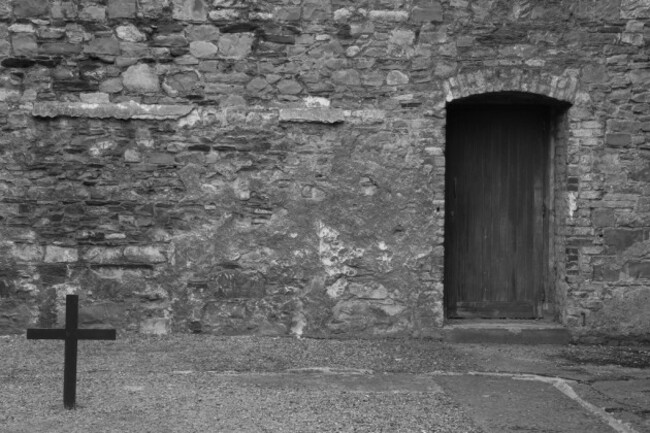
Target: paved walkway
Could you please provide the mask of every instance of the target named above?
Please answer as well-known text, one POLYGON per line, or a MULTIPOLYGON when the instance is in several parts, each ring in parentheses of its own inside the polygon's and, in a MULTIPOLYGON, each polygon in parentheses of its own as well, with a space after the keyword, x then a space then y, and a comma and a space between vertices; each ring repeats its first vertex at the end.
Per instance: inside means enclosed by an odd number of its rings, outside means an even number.
MULTIPOLYGON (((336 393, 362 393, 368 396, 401 394, 418 397, 438 395, 446 395, 460 404, 464 412, 479 428, 487 433, 531 432, 576 433, 638 433, 650 431, 650 420, 642 417, 644 410, 650 413, 650 377, 650 372, 637 372, 637 379, 626 374, 626 379, 614 380, 577 381, 554 377, 517 373, 494 373, 472 372, 468 373, 436 372, 429 374, 373 374, 368 371, 315 369, 292 370, 279 374, 255 374, 249 373, 220 376, 219 380, 232 381, 241 385, 257 387, 266 391, 298 389, 304 392, 317 391, 327 394, 336 393)), ((429 408, 423 407, 419 416, 426 417, 429 408)), ((363 404, 357 410, 364 411, 363 404)), ((394 411, 399 412, 399 408, 395 406, 394 411)), ((436 414, 428 414, 431 419, 436 414)))

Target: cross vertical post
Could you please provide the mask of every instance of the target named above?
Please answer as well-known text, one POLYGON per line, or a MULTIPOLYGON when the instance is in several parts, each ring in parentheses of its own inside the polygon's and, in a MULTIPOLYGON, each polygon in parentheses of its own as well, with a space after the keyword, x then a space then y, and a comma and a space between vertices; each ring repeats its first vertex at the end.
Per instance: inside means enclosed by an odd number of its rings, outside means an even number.
POLYGON ((113 329, 78 329, 78 295, 66 295, 66 317, 64 329, 27 329, 27 339, 52 339, 65 340, 64 373, 64 384, 63 391, 64 407, 67 409, 75 409, 76 401, 77 352, 77 348, 78 340, 116 340, 116 331, 113 329))
POLYGON ((67 409, 74 409, 76 397, 77 350, 77 345, 78 339, 77 335, 78 323, 78 296, 66 296, 66 320, 65 331, 66 335, 65 339, 64 360, 64 407, 67 409))

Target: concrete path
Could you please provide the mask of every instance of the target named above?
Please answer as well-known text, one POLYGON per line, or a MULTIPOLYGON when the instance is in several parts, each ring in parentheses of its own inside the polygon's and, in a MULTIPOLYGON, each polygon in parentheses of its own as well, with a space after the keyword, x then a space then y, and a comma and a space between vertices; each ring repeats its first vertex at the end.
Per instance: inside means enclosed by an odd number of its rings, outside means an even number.
MULTIPOLYGON (((431 374, 371 374, 366 371, 334 371, 318 368, 306 370, 296 370, 280 374, 238 374, 220 377, 220 380, 234 381, 241 385, 257 387, 266 391, 297 390, 304 392, 316 390, 324 394, 341 393, 361 393, 367 395, 370 402, 374 396, 402 394, 428 401, 434 395, 445 396, 460 404, 456 411, 462 413, 457 419, 468 419, 472 421, 458 427, 457 431, 482 431, 486 433, 534 432, 573 433, 633 433, 646 431, 637 429, 575 393, 571 383, 562 379, 522 374, 499 374, 438 372, 431 374)), ((409 416, 423 419, 434 420, 444 414, 432 412, 432 407, 426 405, 415 407, 408 407, 409 416)), ((599 383, 597 387, 621 398, 633 398, 620 388, 621 383, 604 383, 599 383)), ((642 399, 646 398, 647 382, 634 382, 642 399)), ((396 414, 404 413, 406 408, 394 407, 390 410, 396 414)), ((423 423, 419 433, 431 431, 425 427, 432 424, 423 423)), ((363 401, 356 409, 360 412, 365 411, 363 401)), ((404 426, 410 425, 406 421, 399 425, 404 426)), ((600 404, 607 398, 601 396, 600 404)))

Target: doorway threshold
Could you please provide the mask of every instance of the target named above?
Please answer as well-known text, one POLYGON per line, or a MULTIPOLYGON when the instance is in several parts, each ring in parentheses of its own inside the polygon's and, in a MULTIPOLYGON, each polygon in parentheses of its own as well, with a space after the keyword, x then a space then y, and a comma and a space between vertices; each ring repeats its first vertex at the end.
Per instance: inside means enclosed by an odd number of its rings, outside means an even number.
POLYGON ((447 321, 442 330, 443 341, 454 343, 483 344, 548 344, 565 345, 571 342, 571 334, 564 326, 558 323, 542 320, 523 320, 473 319, 469 320, 461 319, 452 319, 447 321))

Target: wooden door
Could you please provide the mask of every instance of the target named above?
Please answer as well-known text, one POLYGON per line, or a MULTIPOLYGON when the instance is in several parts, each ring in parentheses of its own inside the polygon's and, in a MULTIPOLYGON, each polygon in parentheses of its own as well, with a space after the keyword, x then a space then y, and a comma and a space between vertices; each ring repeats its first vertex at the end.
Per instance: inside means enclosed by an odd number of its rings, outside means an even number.
POLYGON ((547 240, 546 206, 549 133, 549 109, 530 105, 459 105, 448 109, 446 157, 445 284, 447 317, 532 318, 540 316, 544 293, 547 240))

